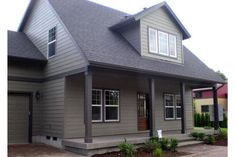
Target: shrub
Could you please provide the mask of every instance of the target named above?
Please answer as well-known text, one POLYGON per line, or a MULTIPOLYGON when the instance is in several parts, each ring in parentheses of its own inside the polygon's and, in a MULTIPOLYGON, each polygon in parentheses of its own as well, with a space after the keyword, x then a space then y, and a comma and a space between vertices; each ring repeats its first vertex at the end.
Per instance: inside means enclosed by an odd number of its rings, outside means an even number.
POLYGON ((178 141, 177 139, 170 139, 170 150, 175 152, 179 142, 178 141))
POLYGON ((200 116, 200 127, 204 127, 205 125, 205 117, 204 113, 201 113, 200 116))
POLYGON ((207 135, 206 143, 209 144, 213 144, 216 140, 214 135, 207 135))
POLYGON ((136 150, 134 145, 127 142, 126 138, 125 141, 118 145, 119 148, 122 154, 126 157, 133 157, 136 150))
POLYGON ((196 126, 199 127, 201 126, 201 122, 199 121, 201 121, 201 117, 199 113, 197 113, 196 118, 196 126))
POLYGON ((160 143, 162 150, 168 150, 170 146, 169 147, 170 144, 169 139, 165 138, 162 138, 160 141, 160 143))
POLYGON ((227 128, 227 117, 225 113, 223 115, 223 120, 224 121, 220 122, 220 127, 223 128, 227 128))
POLYGON ((192 132, 191 135, 193 137, 196 139, 198 138, 198 134, 200 133, 196 132, 192 132))
POLYGON ((205 133, 198 133, 198 139, 201 141, 203 141, 205 136, 205 133))
POLYGON ((210 118, 210 116, 207 112, 205 115, 205 122, 206 120, 205 124, 206 122, 205 126, 207 127, 211 127, 210 118))
POLYGON ((161 157, 163 153, 161 148, 156 148, 153 153, 155 157, 161 157))
POLYGON ((220 139, 227 139, 227 134, 228 136, 227 131, 227 129, 220 129, 220 133, 218 137, 220 139))
POLYGON ((147 141, 146 140, 144 147, 147 152, 151 152, 157 148, 161 148, 161 146, 159 142, 155 139, 151 139, 147 141))

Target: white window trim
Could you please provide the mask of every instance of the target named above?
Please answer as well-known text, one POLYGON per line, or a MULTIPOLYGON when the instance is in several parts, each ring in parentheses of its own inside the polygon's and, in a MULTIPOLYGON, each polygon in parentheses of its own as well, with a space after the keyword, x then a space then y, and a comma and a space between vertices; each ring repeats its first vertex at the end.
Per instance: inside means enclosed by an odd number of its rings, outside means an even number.
POLYGON ((175 120, 175 101, 174 103, 175 98, 174 94, 164 94, 164 103, 165 107, 164 105, 165 109, 165 120, 175 120), (165 96, 166 97, 167 96, 172 96, 173 98, 173 106, 166 106, 165 96), (172 108, 173 110, 173 118, 166 118, 166 108, 172 108))
MULTIPOLYGON (((176 115, 175 115, 177 120, 182 119, 182 117, 177 117, 177 114, 176 115)), ((178 107, 179 108, 181 109, 183 107, 179 106, 176 106, 176 111, 178 107)), ((177 113, 177 110, 176 112, 177 113)))
POLYGON ((181 110, 182 106, 177 106, 177 102, 176 99, 177 101, 176 97, 179 97, 181 101, 181 96, 179 95, 175 95, 175 109, 176 113, 175 116, 177 120, 181 120, 182 118, 182 110, 181 113, 181 117, 177 117, 177 108, 180 108, 181 110))
POLYGON ((103 108, 102 101, 103 103, 102 90, 100 89, 92 89, 92 91, 100 91, 101 101, 100 99, 100 104, 99 105, 97 104, 92 104, 92 108, 94 106, 100 107, 101 108, 100 113, 101 111, 100 115, 101 113, 100 120, 92 120, 92 122, 102 122, 103 120, 103 108))
POLYGON ((120 120, 120 115, 119 111, 120 101, 119 103, 120 98, 120 94, 119 90, 104 90, 103 94, 104 92, 103 97, 104 95, 104 122, 119 122, 120 120), (107 91, 115 91, 119 93, 118 101, 118 105, 107 105, 106 103, 105 92, 107 91), (118 115, 117 114, 118 119, 116 120, 107 120, 106 117, 106 107, 117 107, 118 113, 117 111, 118 115))
MULTIPOLYGON (((177 45, 176 41, 177 43, 177 37, 174 35, 170 34, 168 35, 174 37, 175 41, 174 41, 175 55, 171 55, 170 51, 169 53, 170 57, 177 58, 177 47, 176 47, 177 45)), ((169 39, 171 38, 168 38, 168 42, 169 44, 169 39)))
POLYGON ((48 37, 47 44, 47 58, 49 59, 53 58, 56 54, 56 53, 53 55, 49 57, 49 45, 52 43, 56 42, 57 40, 56 41, 57 37, 57 32, 56 34, 57 30, 57 27, 55 26, 51 28, 48 30, 47 37, 48 35, 47 39, 48 37), (55 39, 55 40, 49 42, 49 31, 54 28, 55 28, 56 30, 55 34, 56 32, 55 39))
POLYGON ((158 34, 157 30, 150 28, 148 30, 149 35, 148 33, 149 40, 148 38, 149 42, 149 52, 152 53, 158 54, 158 49, 159 49, 157 44, 158 42, 158 34), (150 40, 151 41, 150 35, 151 33, 149 32, 154 31, 156 35, 156 51, 152 51, 151 48, 150 40))
POLYGON ((166 56, 169 56, 170 52, 169 54, 169 37, 168 33, 162 32, 163 31, 158 31, 158 44, 159 48, 158 47, 159 52, 158 50, 159 54, 166 56), (159 50, 161 50, 160 47, 161 43, 160 45, 160 35, 159 34, 163 34, 167 36, 167 54, 165 53, 163 53, 159 50))

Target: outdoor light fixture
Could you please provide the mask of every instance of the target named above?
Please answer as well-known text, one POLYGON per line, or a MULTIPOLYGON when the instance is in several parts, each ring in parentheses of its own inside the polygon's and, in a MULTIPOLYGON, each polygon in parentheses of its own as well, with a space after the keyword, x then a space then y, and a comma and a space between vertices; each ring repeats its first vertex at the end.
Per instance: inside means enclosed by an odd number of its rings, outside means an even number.
POLYGON ((40 92, 38 91, 37 90, 35 94, 36 100, 39 100, 40 98, 40 92))

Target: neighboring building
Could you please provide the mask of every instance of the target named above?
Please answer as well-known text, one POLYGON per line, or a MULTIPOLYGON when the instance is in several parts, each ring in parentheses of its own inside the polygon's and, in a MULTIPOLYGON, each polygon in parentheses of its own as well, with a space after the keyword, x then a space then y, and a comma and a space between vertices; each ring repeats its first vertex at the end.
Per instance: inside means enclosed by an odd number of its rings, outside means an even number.
POLYGON ((41 142, 87 154, 88 149, 94 149, 101 146, 100 144, 91 146, 94 137, 132 134, 142 136, 155 136, 157 129, 161 129, 164 134, 189 133, 193 127, 192 89, 207 87, 212 87, 217 83, 224 82, 214 71, 209 68, 182 44, 183 40, 190 38, 190 34, 176 16, 167 3, 163 2, 140 12, 134 15, 130 15, 86 0, 32 0, 29 6, 17 32, 9 31, 8 36, 8 138, 8 144, 15 143, 41 142), (68 139, 72 140, 73 144, 68 143, 68 139), (83 140, 75 140, 79 138, 83 140))
MULTIPOLYGON (((208 113, 209 111, 209 106, 213 105, 213 93, 212 88, 203 88, 201 89, 194 89, 193 92, 193 96, 195 104, 195 109, 196 113, 208 113)), ((223 108, 223 112, 227 114, 228 108, 227 97, 228 99, 228 84, 222 84, 224 85, 219 85, 217 86, 217 90, 218 104, 222 106, 223 108)))

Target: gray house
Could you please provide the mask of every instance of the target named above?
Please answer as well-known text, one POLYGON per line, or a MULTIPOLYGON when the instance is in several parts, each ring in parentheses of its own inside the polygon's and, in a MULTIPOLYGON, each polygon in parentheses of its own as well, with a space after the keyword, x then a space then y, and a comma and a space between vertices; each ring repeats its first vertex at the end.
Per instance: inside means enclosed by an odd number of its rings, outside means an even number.
MULTIPOLYGON (((162 130, 164 134, 181 134, 189 133, 193 127, 192 88, 213 87, 215 95, 216 93, 215 84, 224 82, 218 76, 182 44, 183 40, 190 38, 190 34, 165 1, 161 3, 146 9, 134 15, 130 15, 86 0, 32 0, 29 5, 17 32, 8 31, 8 144, 19 143, 39 142, 69 149, 83 151, 85 155, 87 149, 95 149, 96 145, 91 144, 98 142, 99 137, 110 137, 132 135, 139 137, 156 135, 156 130, 162 130)), ((218 125, 216 116, 216 130, 218 125)))

